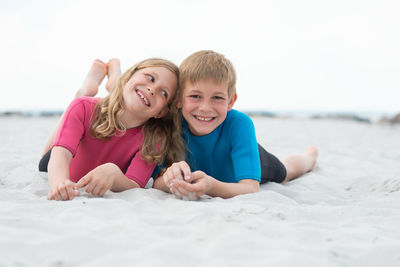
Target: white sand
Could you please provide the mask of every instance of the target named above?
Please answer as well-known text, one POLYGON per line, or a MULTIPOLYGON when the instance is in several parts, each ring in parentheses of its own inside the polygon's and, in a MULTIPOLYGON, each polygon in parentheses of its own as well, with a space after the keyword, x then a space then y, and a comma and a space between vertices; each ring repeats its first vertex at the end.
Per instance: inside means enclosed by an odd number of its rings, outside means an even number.
POLYGON ((310 143, 320 148, 320 160, 316 171, 286 185, 272 184, 263 185, 259 193, 240 196, 226 200, 206 197, 194 202, 178 200, 174 196, 152 189, 135 189, 120 193, 107 193, 105 198, 93 198, 86 195, 67 202, 47 201, 46 196, 48 188, 47 176, 37 172, 37 164, 45 139, 56 122, 56 118, 0 118, 1 134, 0 183, 0 266, 246 266, 400 266, 400 127, 362 124, 343 121, 284 120, 260 118, 254 118, 259 140, 271 152, 280 157, 295 151, 302 152, 310 143))

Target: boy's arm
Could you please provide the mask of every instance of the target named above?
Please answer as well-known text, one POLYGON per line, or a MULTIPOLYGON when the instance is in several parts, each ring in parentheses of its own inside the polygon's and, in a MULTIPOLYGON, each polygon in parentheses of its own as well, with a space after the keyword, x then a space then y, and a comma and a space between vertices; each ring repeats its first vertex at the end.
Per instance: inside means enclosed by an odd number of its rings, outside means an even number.
POLYGON ((206 194, 214 197, 229 198, 242 194, 254 193, 259 192, 259 187, 260 189, 259 183, 257 180, 249 179, 245 179, 241 180, 237 183, 227 183, 219 181, 216 179, 211 177, 211 184, 210 188, 206 193, 206 194))
POLYGON ((204 194, 214 197, 229 198, 242 194, 254 193, 259 191, 259 182, 255 180, 251 179, 245 179, 241 180, 237 183, 228 183, 222 182, 208 175, 201 171, 196 171, 191 174, 190 178, 185 181, 178 181, 172 186, 171 190, 174 194, 178 194, 187 195, 189 192, 194 193, 197 198, 204 194))
POLYGON ((237 183, 228 183, 222 182, 208 175, 202 171, 191 172, 189 165, 185 161, 181 161, 170 166, 163 175, 163 179, 156 179, 157 183, 155 187, 167 192, 170 191, 179 197, 189 195, 193 195, 197 198, 204 194, 206 194, 215 197, 229 198, 241 194, 253 193, 259 191, 259 182, 251 179, 245 179, 241 180, 237 183), (167 190, 160 189, 162 188, 167 190))

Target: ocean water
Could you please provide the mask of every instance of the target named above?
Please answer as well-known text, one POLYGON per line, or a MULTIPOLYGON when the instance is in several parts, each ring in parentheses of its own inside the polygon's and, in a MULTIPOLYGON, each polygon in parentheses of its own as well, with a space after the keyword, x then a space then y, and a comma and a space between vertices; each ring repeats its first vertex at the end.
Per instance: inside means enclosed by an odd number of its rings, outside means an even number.
MULTIPOLYGON (((239 110, 251 116, 272 117, 281 117, 288 118, 286 117, 297 118, 314 118, 345 119, 350 119, 358 121, 378 122, 384 119, 390 119, 397 115, 396 114, 400 113, 400 108, 398 113, 394 112, 377 111, 362 111, 318 110, 250 110, 239 110)), ((14 116, 37 117, 43 117, 60 116, 63 112, 63 110, 0 110, 0 116, 14 116)))

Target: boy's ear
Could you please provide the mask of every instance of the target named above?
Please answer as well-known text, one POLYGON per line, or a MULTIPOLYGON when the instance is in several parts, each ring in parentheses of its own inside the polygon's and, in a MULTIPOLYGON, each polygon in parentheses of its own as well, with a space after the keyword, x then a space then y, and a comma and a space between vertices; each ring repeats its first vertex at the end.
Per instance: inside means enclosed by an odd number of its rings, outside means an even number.
POLYGON ((237 99, 237 93, 235 93, 231 98, 228 103, 228 111, 230 111, 233 107, 233 106, 237 99))
POLYGON ((176 103, 176 107, 179 109, 183 108, 182 107, 182 101, 181 100, 177 100, 176 103))
POLYGON ((154 118, 158 119, 163 117, 168 114, 169 110, 168 106, 167 106, 163 108, 154 118))

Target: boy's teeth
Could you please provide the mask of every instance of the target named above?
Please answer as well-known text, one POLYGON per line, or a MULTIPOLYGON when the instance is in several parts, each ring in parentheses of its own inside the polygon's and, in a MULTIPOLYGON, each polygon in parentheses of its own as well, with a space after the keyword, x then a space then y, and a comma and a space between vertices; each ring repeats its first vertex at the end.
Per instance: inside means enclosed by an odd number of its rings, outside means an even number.
POLYGON ((196 116, 197 118, 198 119, 202 121, 209 121, 213 119, 211 117, 209 118, 196 116))

